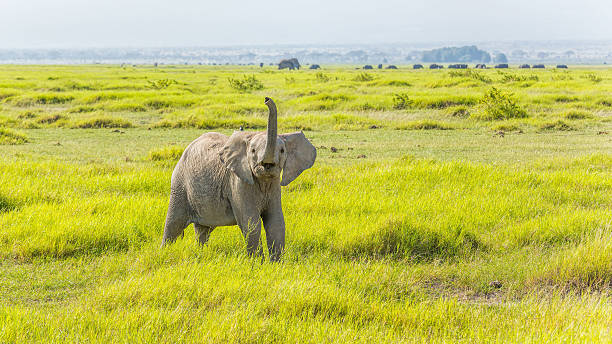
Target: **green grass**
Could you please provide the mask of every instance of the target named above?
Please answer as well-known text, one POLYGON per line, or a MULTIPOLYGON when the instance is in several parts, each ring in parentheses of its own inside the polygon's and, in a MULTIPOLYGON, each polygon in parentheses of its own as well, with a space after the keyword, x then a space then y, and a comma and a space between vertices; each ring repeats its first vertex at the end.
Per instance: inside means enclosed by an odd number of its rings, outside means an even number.
POLYGON ((4 128, 0 128, 0 145, 16 145, 23 144, 28 142, 28 140, 27 136, 21 133, 8 129, 4 128))
POLYGON ((172 66, 135 68, 98 65, 94 66, 0 66, 0 124, 0 138, 21 136, 26 144, 0 144, 0 342, 247 342, 251 343, 324 342, 609 342, 612 338, 612 172, 611 71, 605 68, 570 68, 567 72, 511 70, 500 74, 492 70, 473 72, 375 70, 367 72, 337 66, 323 71, 279 71, 269 68, 172 66), (205 131, 263 130, 267 115, 263 97, 269 95, 278 103, 280 132, 302 130, 317 148, 317 163, 282 191, 287 234, 286 256, 279 265, 245 257, 245 246, 238 227, 216 228, 207 247, 198 247, 192 227, 174 245, 159 249, 173 168, 186 146, 205 131), (478 118, 484 96, 493 87, 514 95, 513 101, 529 115, 478 118), (233 89, 227 79, 248 80, 252 75, 264 89, 233 89))

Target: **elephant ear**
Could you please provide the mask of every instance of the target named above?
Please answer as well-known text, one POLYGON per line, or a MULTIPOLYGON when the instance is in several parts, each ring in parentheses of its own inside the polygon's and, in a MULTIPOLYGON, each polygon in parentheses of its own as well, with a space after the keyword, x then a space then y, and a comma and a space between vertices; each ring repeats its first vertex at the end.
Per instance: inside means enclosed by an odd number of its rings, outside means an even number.
POLYGON ((313 166, 316 156, 316 149, 301 131, 300 132, 278 135, 284 140, 287 153, 286 161, 284 165, 281 185, 285 186, 294 180, 305 170, 313 166))
POLYGON ((220 158, 226 167, 239 177, 240 179, 249 184, 254 184, 253 176, 248 161, 247 150, 249 141, 253 133, 234 132, 230 137, 220 152, 220 158))

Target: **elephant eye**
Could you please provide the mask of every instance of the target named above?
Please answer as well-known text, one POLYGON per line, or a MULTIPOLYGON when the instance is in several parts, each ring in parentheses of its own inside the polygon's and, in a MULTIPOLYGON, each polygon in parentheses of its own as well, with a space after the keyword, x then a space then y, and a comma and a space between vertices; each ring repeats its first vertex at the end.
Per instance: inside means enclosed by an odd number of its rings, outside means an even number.
POLYGON ((284 148, 281 148, 280 153, 284 153, 284 148))
POLYGON ((254 153, 255 153, 255 149, 252 149, 251 152, 254 153))

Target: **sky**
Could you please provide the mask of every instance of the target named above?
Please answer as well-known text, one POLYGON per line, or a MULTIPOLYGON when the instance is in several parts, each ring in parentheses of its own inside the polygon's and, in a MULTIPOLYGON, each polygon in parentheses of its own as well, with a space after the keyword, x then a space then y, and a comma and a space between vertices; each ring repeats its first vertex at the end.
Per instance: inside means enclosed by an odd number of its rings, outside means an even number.
POLYGON ((392 43, 508 41, 518 40, 612 40, 612 0, 515 0, 509 1, 483 0, 403 0, 325 0, 291 1, 269 0, 255 1, 247 0, 0 0, 0 48, 80 48, 103 47, 181 47, 290 44, 295 45, 318 44, 361 44, 392 43))

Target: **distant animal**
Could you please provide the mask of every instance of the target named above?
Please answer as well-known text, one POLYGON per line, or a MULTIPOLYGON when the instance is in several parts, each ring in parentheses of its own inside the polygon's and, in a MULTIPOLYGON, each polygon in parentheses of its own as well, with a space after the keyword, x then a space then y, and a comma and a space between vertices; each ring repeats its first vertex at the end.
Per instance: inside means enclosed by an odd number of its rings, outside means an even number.
POLYGON ((289 59, 285 59, 280 61, 278 65, 279 67, 279 69, 289 69, 291 70, 298 69, 299 71, 300 65, 298 61, 297 58, 293 58, 289 59))
POLYGON ((266 132, 254 132, 236 131, 230 136, 212 132, 203 134, 186 148, 172 173, 169 205, 163 235, 162 246, 175 241, 189 224, 194 224, 197 239, 201 245, 206 243, 215 227, 220 226, 239 225, 245 240, 248 253, 262 255, 260 238, 263 220, 270 260, 277 261, 281 258, 285 243, 285 225, 281 202, 281 186, 286 186, 294 180, 305 170, 313 166, 316 158, 316 149, 301 131, 287 134, 277 135, 277 110, 273 101, 266 96, 265 103, 269 110, 268 122, 266 132))
POLYGON ((451 64, 447 67, 450 69, 467 69, 467 64, 451 64))
POLYGON ((486 65, 487 64, 476 64, 475 68, 478 69, 485 69, 487 68, 486 65))
POLYGON ((310 65, 309 69, 319 69, 321 68, 320 65, 316 64, 311 64, 313 65, 310 65))
POLYGON ((385 67, 385 69, 399 69, 394 65, 387 65, 389 66, 385 67))
POLYGON ((363 68, 363 69, 368 70, 370 70, 374 68, 370 65, 365 65, 363 68))
POLYGON ((378 69, 382 69, 383 67, 382 63, 381 65, 380 63, 378 66, 378 69))
POLYGON ((264 65, 264 64, 262 61, 259 65, 261 69, 264 65))
POLYGON ((413 69, 423 69, 423 65, 421 64, 414 64, 413 67, 413 69))
POLYGON ((556 68, 567 69, 568 67, 568 66, 564 64, 560 64, 556 66, 556 68))
POLYGON ((522 64, 518 67, 522 69, 527 69, 531 68, 529 64, 522 64))
POLYGON ((441 69, 445 68, 441 65, 435 64, 436 63, 432 64, 429 67, 429 69, 441 69))
POLYGON ((502 69, 509 68, 509 65, 505 63, 503 63, 495 65, 495 68, 502 69))
POLYGON ((531 67, 533 68, 540 69, 544 69, 545 67, 545 65, 543 64, 535 64, 531 67))

